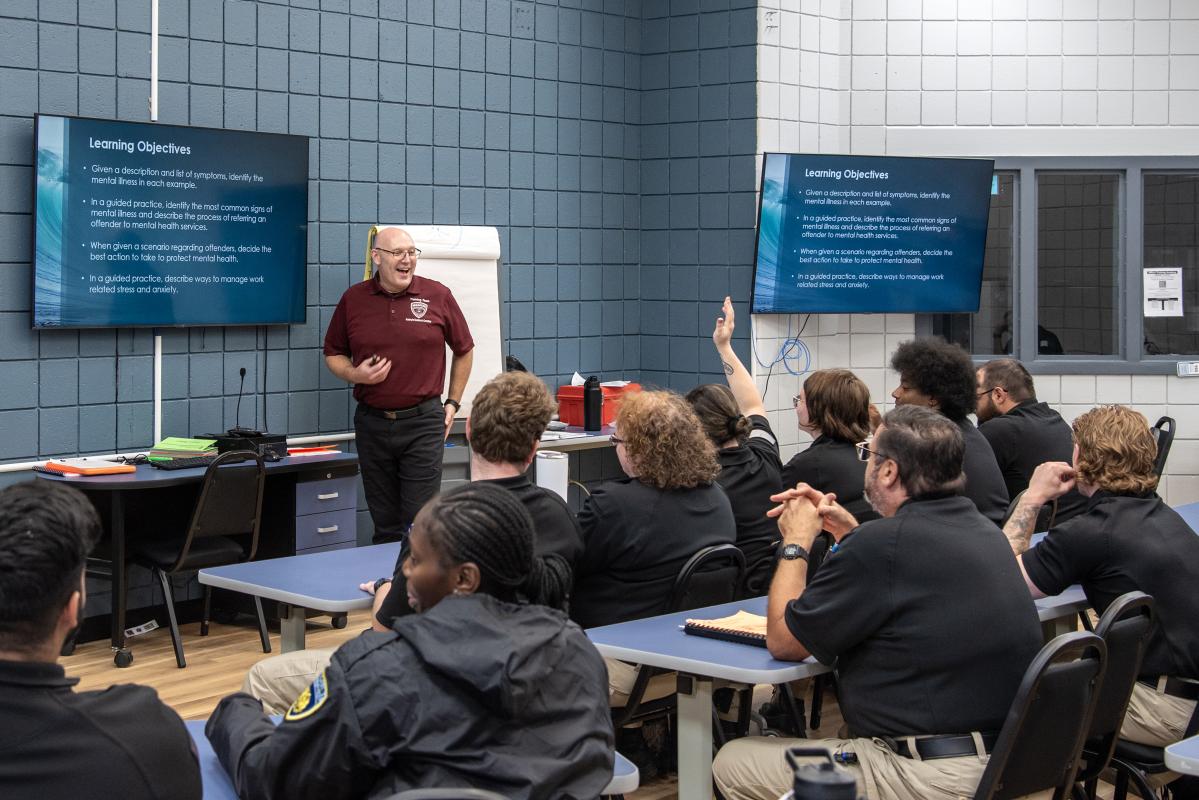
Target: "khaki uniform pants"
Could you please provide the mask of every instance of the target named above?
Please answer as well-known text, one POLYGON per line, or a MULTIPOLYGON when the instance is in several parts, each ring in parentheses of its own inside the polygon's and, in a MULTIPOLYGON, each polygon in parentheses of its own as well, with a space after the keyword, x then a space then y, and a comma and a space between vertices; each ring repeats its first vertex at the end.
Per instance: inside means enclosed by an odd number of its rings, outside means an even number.
POLYGON ((842 751, 856 753, 859 763, 846 766, 858 783, 858 792, 871 800, 971 800, 986 766, 987 756, 974 755, 925 761, 903 757, 895 753, 881 741, 866 738, 848 739, 783 739, 771 737, 750 737, 730 742, 720 750, 713 764, 713 778, 726 800, 774 800, 793 787, 793 773, 785 761, 785 751, 791 747, 824 747, 835 753, 842 751))
POLYGON ((1185 730, 1195 709, 1196 702, 1160 693, 1154 689, 1138 682, 1134 686, 1127 711, 1120 732, 1120 736, 1131 741, 1152 746, 1163 747, 1184 738, 1185 730))
POLYGON ((306 649, 267 658, 256 663, 248 672, 241 690, 261 700, 265 712, 269 714, 283 714, 289 709, 299 694, 305 690, 328 665, 335 649, 306 649))

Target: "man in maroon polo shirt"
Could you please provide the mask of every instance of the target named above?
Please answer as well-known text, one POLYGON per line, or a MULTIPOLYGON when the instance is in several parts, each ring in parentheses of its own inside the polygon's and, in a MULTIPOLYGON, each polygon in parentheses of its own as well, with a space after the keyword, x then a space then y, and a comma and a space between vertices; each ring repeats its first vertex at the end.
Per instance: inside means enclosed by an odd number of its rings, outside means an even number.
POLYGON ((374 524, 374 543, 402 540, 419 508, 439 490, 442 467, 443 445, 465 389, 472 365, 474 343, 464 316, 449 289, 439 282, 415 275, 419 253, 408 233, 400 228, 385 228, 377 233, 371 253, 376 275, 347 289, 333 314, 324 342, 325 361, 332 374, 354 385, 356 442, 366 499, 374 524), (445 384, 445 346, 452 350, 448 394, 443 404, 441 397, 445 384))

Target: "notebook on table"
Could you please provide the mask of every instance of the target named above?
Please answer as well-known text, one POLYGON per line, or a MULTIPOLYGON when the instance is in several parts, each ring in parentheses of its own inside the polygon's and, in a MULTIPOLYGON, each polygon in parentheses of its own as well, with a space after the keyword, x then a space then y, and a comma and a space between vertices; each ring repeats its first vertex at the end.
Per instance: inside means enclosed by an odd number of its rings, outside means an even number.
POLYGON ((711 620, 689 619, 685 621, 684 630, 686 634, 699 636, 766 648, 767 617, 741 610, 730 616, 711 620))

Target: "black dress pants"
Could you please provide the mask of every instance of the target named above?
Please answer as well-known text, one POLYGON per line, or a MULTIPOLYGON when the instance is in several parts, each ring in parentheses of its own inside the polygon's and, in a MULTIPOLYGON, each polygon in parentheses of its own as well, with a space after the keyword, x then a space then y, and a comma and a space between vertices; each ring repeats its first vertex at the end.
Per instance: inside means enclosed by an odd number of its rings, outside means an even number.
POLYGON ((444 412, 439 404, 427 411, 408 418, 392 420, 375 414, 360 404, 355 413, 356 444, 366 500, 374 525, 373 543, 400 541, 404 538, 418 510, 438 492, 441 480, 444 445, 444 412))

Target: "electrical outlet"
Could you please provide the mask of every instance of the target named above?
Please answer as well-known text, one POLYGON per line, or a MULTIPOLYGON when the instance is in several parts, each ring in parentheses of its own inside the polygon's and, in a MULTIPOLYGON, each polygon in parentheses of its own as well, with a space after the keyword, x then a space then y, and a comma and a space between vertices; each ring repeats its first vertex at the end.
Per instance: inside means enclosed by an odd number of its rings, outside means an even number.
POLYGON ((1176 363, 1177 376, 1181 377, 1199 377, 1199 361, 1181 361, 1176 363))

